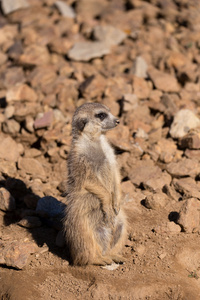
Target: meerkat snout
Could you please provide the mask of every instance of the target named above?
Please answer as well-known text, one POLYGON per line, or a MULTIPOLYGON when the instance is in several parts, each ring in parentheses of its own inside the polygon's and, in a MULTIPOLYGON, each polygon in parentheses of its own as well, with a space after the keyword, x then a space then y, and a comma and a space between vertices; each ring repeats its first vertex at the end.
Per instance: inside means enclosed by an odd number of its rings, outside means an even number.
POLYGON ((120 124, 120 123, 119 119, 116 119, 115 122, 116 126, 120 124))

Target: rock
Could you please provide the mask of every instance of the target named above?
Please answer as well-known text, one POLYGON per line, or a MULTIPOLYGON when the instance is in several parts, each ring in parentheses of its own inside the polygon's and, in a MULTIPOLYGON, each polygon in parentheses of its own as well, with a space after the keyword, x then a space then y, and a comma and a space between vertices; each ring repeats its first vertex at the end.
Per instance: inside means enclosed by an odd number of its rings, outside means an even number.
POLYGON ((190 110, 187 109, 183 109, 179 111, 178 112, 175 116, 170 128, 170 135, 174 138, 181 138, 187 134, 190 129, 195 128, 200 125, 200 121, 198 117, 190 110))
MULTIPOLYGON (((62 88, 58 94, 57 99, 58 97, 58 107, 61 111, 65 111, 65 110, 72 113, 73 112, 75 111, 75 102, 77 101, 78 97, 78 93, 77 82, 71 79, 65 81, 65 87, 62 88)), ((95 94, 95 88, 93 91, 94 91, 95 94)))
POLYGON ((200 133, 190 133, 185 136, 179 139, 179 146, 183 149, 187 148, 192 149, 200 149, 200 133))
POLYGON ((27 264, 30 254, 34 253, 37 251, 38 247, 35 243, 28 241, 13 241, 11 242, 5 242, 1 244, 0 245, 1 250, 0 251, 0 264, 4 264, 7 266, 12 267, 18 269, 23 269, 27 264))
POLYGON ((200 222, 200 217, 199 213, 200 209, 200 201, 194 198, 191 198, 184 201, 180 210, 179 215, 177 222, 182 228, 183 230, 184 231, 188 233, 196 232, 199 228, 200 222))
POLYGON ((137 186, 141 185, 140 184, 153 178, 155 178, 162 174, 162 172, 160 168, 154 165, 153 161, 149 160, 147 161, 143 161, 137 161, 134 165, 130 165, 129 161, 128 163, 128 167, 127 170, 129 179, 130 177, 131 182, 137 186))
POLYGON ((135 188, 133 184, 132 184, 130 180, 126 181, 125 181, 121 183, 121 187, 123 195, 124 195, 123 197, 125 202, 128 202, 133 200, 133 196, 135 193, 135 188))
POLYGON ((134 94, 124 94, 123 97, 123 111, 126 112, 130 110, 133 110, 138 107, 138 103, 139 103, 138 97, 134 94))
POLYGON ((28 79, 28 80, 33 88, 38 89, 38 88, 42 89, 47 86, 51 85, 52 87, 55 82, 57 77, 55 70, 55 69, 48 65, 46 66, 39 66, 35 67, 33 71, 29 74, 28 79))
POLYGON ((163 190, 164 194, 165 192, 167 196, 174 200, 179 201, 180 199, 181 198, 182 198, 181 194, 177 193, 174 187, 175 186, 173 186, 166 184, 163 186, 162 192, 163 190))
POLYGON ((17 61, 19 57, 23 52, 23 46, 21 40, 17 40, 19 41, 14 42, 12 46, 8 49, 8 57, 14 60, 15 61, 17 61))
POLYGON ((167 117, 169 119, 177 113, 178 109, 178 107, 177 107, 176 103, 172 97, 172 95, 166 93, 162 95, 160 101, 161 99, 160 103, 164 105, 165 109, 164 108, 164 113, 167 117))
POLYGON ((165 184, 168 184, 168 186, 171 182, 171 176, 166 172, 164 172, 160 173, 159 171, 158 175, 145 181, 145 180, 142 182, 145 189, 147 189, 152 192, 154 192, 159 189, 160 189, 161 191, 165 184))
POLYGON ((82 16, 83 20, 87 20, 87 19, 91 20, 97 16, 99 16, 103 11, 106 7, 107 5, 107 1, 103 0, 99 1, 93 0, 87 1, 89 0, 80 0, 82 1, 78 1, 76 7, 76 11, 78 15, 82 16))
POLYGON ((179 92, 180 88, 178 84, 177 79, 173 76, 169 74, 162 72, 154 68, 149 68, 148 71, 148 73, 153 83, 157 89, 166 92, 179 92))
POLYGON ((17 224, 23 227, 28 228, 36 228, 41 226, 42 224, 39 218, 35 216, 27 216, 23 218, 17 223, 17 224))
POLYGON ((40 246, 37 252, 39 253, 37 254, 42 254, 49 251, 49 248, 45 242, 41 248, 40 246))
POLYGON ((57 235, 56 238, 56 243, 55 241, 56 246, 60 247, 64 247, 65 245, 65 238, 63 232, 63 230, 60 230, 57 235))
POLYGON ((122 125, 118 127, 113 131, 109 131, 107 134, 107 136, 112 145, 117 148, 124 151, 128 151, 131 149, 131 145, 129 141, 129 137, 130 135, 128 127, 122 125))
POLYGON ((105 96, 113 99, 116 101, 122 98, 124 94, 128 94, 132 93, 132 88, 131 84, 126 82, 126 80, 122 77, 117 77, 113 78, 108 78, 107 80, 107 84, 106 88, 104 92, 105 96))
POLYGON ((8 177, 6 180, 6 186, 5 184, 6 189, 10 191, 10 192, 16 200, 17 199, 23 199, 24 195, 27 193, 27 189, 26 185, 22 180, 14 178, 8 177))
POLYGON ((6 118, 9 119, 13 117, 15 111, 15 107, 12 105, 10 105, 6 107, 4 113, 6 118))
POLYGON ((159 154, 159 159, 164 162, 166 163, 170 163, 174 158, 177 152, 177 147, 174 141, 173 140, 161 138, 156 144, 154 147, 155 151, 159 154))
POLYGON ((183 159, 177 162, 172 162, 167 165, 166 169, 170 174, 171 176, 178 177, 193 176, 193 177, 199 174, 200 172, 200 168, 198 160, 192 159, 183 158, 183 159))
POLYGON ((38 98, 37 95, 34 90, 27 85, 25 84, 17 84, 17 85, 9 89, 6 94, 6 98, 7 102, 16 101, 26 101, 35 102, 37 99, 38 98))
POLYGON ((183 54, 179 52, 177 52, 173 51, 175 52, 171 52, 167 60, 167 64, 171 67, 176 67, 174 68, 179 69, 188 63, 189 61, 186 55, 183 54))
POLYGON ((191 159, 195 159, 199 161, 200 161, 200 150, 192 150, 186 149, 185 154, 186 157, 191 159))
POLYGON ((50 130, 50 129, 44 133, 43 137, 45 141, 49 142, 57 140, 59 140, 61 136, 61 130, 57 128, 55 129, 50 130))
POLYGON ((147 196, 144 200, 144 204, 146 208, 151 209, 157 210, 162 208, 166 206, 167 202, 167 198, 165 194, 161 193, 155 193, 157 194, 152 194, 147 196))
POLYGON ((140 78, 136 76, 133 76, 133 91, 136 96, 140 99, 145 99, 149 97, 150 92, 150 88, 147 81, 143 78, 140 78))
POLYGON ((2 176, 11 177, 15 177, 17 172, 16 165, 16 163, 12 161, 10 161, 4 160, 0 158, 0 174, 4 175, 2 176))
POLYGON ((88 61, 94 58, 101 57, 104 55, 109 54, 110 52, 110 48, 106 43, 102 42, 76 42, 73 47, 69 50, 68 55, 70 59, 77 61, 88 61))
POLYGON ((28 115, 27 117, 26 115, 25 122, 25 127, 27 131, 31 133, 34 132, 34 128, 33 124, 34 126, 34 121, 32 116, 28 115))
POLYGON ((159 225, 155 226, 153 230, 157 233, 161 234, 166 233, 173 234, 177 234, 181 232, 181 227, 173 222, 166 222, 161 225, 159 225))
POLYGON ((0 29, 0 41, 1 49, 5 52, 13 43, 15 38, 18 33, 18 29, 16 25, 6 24, 4 24, 0 29))
POLYGON ((35 178, 39 178, 44 179, 46 176, 44 169, 41 163, 35 159, 34 158, 30 158, 20 157, 18 160, 18 167, 19 169, 24 171, 25 173, 29 174, 35 178))
POLYGON ((96 97, 101 97, 104 92, 106 84, 106 81, 104 77, 100 75, 93 75, 89 77, 84 81, 83 81, 79 87, 79 91, 80 91, 84 98, 92 99, 96 97))
POLYGON ((200 199, 200 189, 196 183, 195 180, 189 177, 185 177, 187 178, 175 179, 173 180, 173 184, 177 192, 178 191, 181 194, 184 196, 182 197, 189 198, 187 197, 194 198, 192 197, 200 199))
MULTIPOLYGON (((55 39, 50 41, 50 44, 49 42, 48 46, 50 50, 50 51, 58 54, 65 55, 69 50, 72 47, 73 43, 72 41, 65 38, 57 38, 55 39)), ((63 66, 62 72, 64 73, 64 70, 68 75, 70 72, 70 67, 66 68, 63 66)))
POLYGON ((48 95, 43 99, 42 103, 43 105, 47 105, 52 108, 56 106, 56 99, 55 95, 51 94, 49 95, 48 95))
POLYGON ((142 128, 138 128, 136 132, 134 133, 134 137, 137 138, 141 138, 147 140, 149 136, 148 135, 142 128))
POLYGON ((4 64, 7 60, 7 55, 6 55, 2 52, 0 52, 0 66, 4 64))
POLYGON ((58 9, 62 16, 70 18, 75 18, 76 15, 72 7, 68 5, 63 1, 56 1, 54 4, 58 9))
POLYGON ((137 56, 134 62, 132 69, 131 68, 131 73, 132 73, 136 76, 142 78, 147 78, 147 74, 148 66, 146 62, 141 56, 137 56))
POLYGON ((34 44, 25 48, 24 52, 20 55, 19 59, 19 63, 23 65, 38 66, 48 64, 50 61, 50 56, 48 51, 46 47, 45 46, 35 45, 34 44))
POLYGON ((158 258, 162 260, 163 259, 166 257, 167 253, 165 252, 160 254, 159 254, 158 258))
POLYGON ((37 129, 48 127, 52 124, 53 120, 53 115, 54 117, 53 111, 49 111, 45 113, 44 112, 43 116, 35 120, 33 126, 34 124, 34 128, 37 129))
POLYGON ((124 10, 124 6, 122 1, 118 1, 111 4, 110 10, 108 13, 106 8, 105 10, 105 17, 101 20, 106 22, 127 32, 130 36, 130 37, 134 39, 137 38, 138 32, 140 29, 143 23, 143 11, 140 9, 134 8, 136 9, 131 9, 127 11, 124 10), (118 7, 121 6, 121 8, 117 9, 116 8, 116 2, 118 7))
POLYGON ((20 124, 16 121, 13 119, 9 120, 7 120, 7 121, 3 123, 3 132, 6 133, 15 135, 15 134, 19 133, 20 129, 20 124))
POLYGON ((25 152, 24 156, 28 158, 34 158, 38 157, 42 155, 42 151, 39 150, 35 148, 29 148, 31 149, 27 149, 25 152))
POLYGON ((17 143, 10 137, 9 136, 4 138, 0 135, 0 159, 3 159, 8 161, 15 162, 18 160, 19 156, 20 155, 18 150, 17 143))
POLYGON ((0 190, 0 209, 4 211, 12 211, 16 209, 16 206, 14 197, 10 194, 8 190, 3 187, 1 187, 0 190))
POLYGON ((51 217, 62 216, 63 216, 63 212, 65 207, 65 204, 62 203, 55 198, 51 196, 46 196, 44 197, 39 199, 39 200, 37 204, 36 211, 39 211, 44 212, 51 217))
POLYGON ((70 150, 70 147, 68 145, 64 145, 60 147, 59 154, 61 158, 66 159, 67 159, 68 154, 70 150))
POLYGON ((36 179, 33 180, 30 185, 30 188, 32 192, 33 193, 41 198, 42 197, 44 196, 44 187, 42 182, 41 179, 36 178, 36 179))
POLYGON ((150 100, 155 102, 158 103, 159 103, 163 94, 163 92, 159 90, 151 90, 150 93, 149 98, 150 100))
POLYGON ((17 146, 20 156, 21 155, 25 154, 24 153, 24 147, 22 143, 18 143, 17 146))
POLYGON ((139 245, 135 247, 134 245, 134 250, 140 257, 144 255, 146 251, 146 247, 143 245, 139 245))
POLYGON ((27 0, 1 0, 1 6, 4 14, 6 15, 15 11, 21 9, 29 7, 29 4, 27 0))
POLYGON ((0 123, 3 124, 1 123, 5 122, 6 119, 4 114, 2 113, 0 113, 0 123))
MULTIPOLYGON (((162 128, 160 127, 153 129, 152 130, 148 132, 148 139, 150 144, 153 144, 159 141, 162 137, 162 128)), ((155 158, 157 156, 156 154, 155 158)))
POLYGON ((11 67, 13 68, 9 68, 5 71, 4 78, 4 85, 7 89, 12 88, 16 85, 19 84, 21 84, 25 82, 25 78, 23 70, 21 67, 11 67))
POLYGON ((40 199, 40 197, 34 194, 29 194, 25 195, 23 200, 27 207, 34 210, 36 209, 38 200, 40 199))
MULTIPOLYGON (((64 116, 64 114, 58 109, 54 109, 53 111, 53 115, 56 122, 62 122, 67 123, 69 119, 67 118, 69 117, 64 116)), ((68 124, 67 126, 71 128, 70 126, 72 125, 68 124)))
MULTIPOLYGON (((37 114, 40 109, 41 111, 41 108, 39 104, 31 102, 32 103, 17 101, 15 104, 15 110, 14 117, 16 121, 20 122, 25 121, 28 115, 32 115, 30 116, 37 114)), ((24 128, 22 128, 22 135, 24 139, 25 135, 28 135, 30 139, 31 140, 34 140, 35 138, 35 136, 33 135, 29 135, 27 131, 26 133, 24 130, 24 128)), ((30 145, 31 141, 30 141, 29 143, 30 145)))
POLYGON ((110 25, 105 25, 103 26, 99 25, 94 27, 94 33, 93 31, 94 37, 95 39, 101 42, 104 42, 110 46, 120 44, 126 37, 126 33, 119 29, 110 25))

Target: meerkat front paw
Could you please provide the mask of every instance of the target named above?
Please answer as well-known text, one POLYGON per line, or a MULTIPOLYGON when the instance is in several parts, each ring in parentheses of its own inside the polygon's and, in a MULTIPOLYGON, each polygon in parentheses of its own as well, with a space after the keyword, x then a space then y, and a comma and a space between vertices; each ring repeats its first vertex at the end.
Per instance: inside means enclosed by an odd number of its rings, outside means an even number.
POLYGON ((104 216, 104 220, 105 224, 112 228, 114 228, 114 219, 115 219, 114 217, 113 210, 109 209, 103 212, 104 216))
POLYGON ((91 260, 91 264, 102 266, 111 265, 113 262, 111 258, 106 256, 99 256, 101 257, 96 257, 92 262, 91 260))
POLYGON ((112 193, 112 207, 114 211, 115 215, 119 215, 118 214, 120 210, 120 205, 118 199, 117 200, 113 192, 112 193))
POLYGON ((117 263, 121 264, 125 262, 126 260, 123 256, 119 255, 111 255, 111 259, 116 263, 117 263))
POLYGON ((113 207, 113 208, 115 215, 118 215, 120 210, 120 205, 118 204, 119 205, 115 204, 113 207))

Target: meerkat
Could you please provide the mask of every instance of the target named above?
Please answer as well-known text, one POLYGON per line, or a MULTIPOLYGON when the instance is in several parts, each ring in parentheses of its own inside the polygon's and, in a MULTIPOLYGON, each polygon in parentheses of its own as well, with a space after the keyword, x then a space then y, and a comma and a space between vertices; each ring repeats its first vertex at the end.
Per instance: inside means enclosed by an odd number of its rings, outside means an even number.
POLYGON ((126 238, 126 217, 121 202, 120 177, 119 170, 113 149, 108 142, 106 137, 105 132, 114 128, 119 124, 119 120, 112 115, 107 107, 98 103, 87 103, 80 106, 75 112, 72 121, 72 139, 71 148, 68 158, 68 181, 67 204, 63 223, 65 239, 73 265, 85 265, 89 264, 100 265, 112 264, 114 262, 119 263, 125 260, 120 254, 126 238))

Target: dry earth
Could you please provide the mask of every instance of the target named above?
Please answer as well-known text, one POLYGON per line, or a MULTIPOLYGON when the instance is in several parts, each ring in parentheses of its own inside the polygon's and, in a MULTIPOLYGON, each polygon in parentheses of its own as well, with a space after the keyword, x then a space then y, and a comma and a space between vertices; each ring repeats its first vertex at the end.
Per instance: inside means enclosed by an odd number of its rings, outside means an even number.
POLYGON ((67 0, 63 1, 47 0, 1 0, 0 28, 0 296, 2 300, 69 299, 152 299, 200 300, 200 162, 200 0, 67 0), (120 126, 109 133, 108 137, 116 152, 121 169, 123 196, 129 222, 127 241, 123 250, 126 262, 112 270, 95 266, 75 267, 69 264, 66 248, 63 244, 61 229, 62 210, 66 202, 66 162, 70 146, 71 118, 76 107, 88 101, 104 103, 120 118, 120 126))

